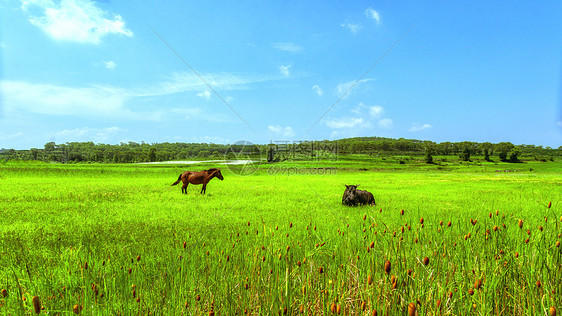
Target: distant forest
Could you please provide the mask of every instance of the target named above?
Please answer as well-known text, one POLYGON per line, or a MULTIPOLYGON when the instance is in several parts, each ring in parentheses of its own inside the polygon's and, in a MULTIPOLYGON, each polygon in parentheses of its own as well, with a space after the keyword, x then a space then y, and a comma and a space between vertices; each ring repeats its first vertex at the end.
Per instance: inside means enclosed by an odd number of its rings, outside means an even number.
POLYGON ((32 148, 28 150, 0 149, 0 157, 1 161, 12 160, 33 160, 66 163, 92 162, 101 163, 121 163, 154 162, 177 160, 218 159, 232 159, 248 157, 256 158, 261 157, 270 161, 276 161, 290 159, 308 159, 318 157, 332 157, 356 154, 375 155, 425 156, 428 163, 432 156, 457 156, 466 161, 472 156, 480 156, 488 160, 516 161, 520 158, 546 161, 562 155, 562 146, 554 148, 531 145, 517 145, 507 142, 496 143, 458 142, 444 142, 440 143, 403 138, 397 139, 374 137, 357 137, 330 141, 300 141, 274 142, 270 144, 250 145, 227 145, 208 143, 157 143, 153 144, 130 142, 113 145, 88 142, 73 142, 62 144, 51 142, 45 144, 43 148, 32 148))

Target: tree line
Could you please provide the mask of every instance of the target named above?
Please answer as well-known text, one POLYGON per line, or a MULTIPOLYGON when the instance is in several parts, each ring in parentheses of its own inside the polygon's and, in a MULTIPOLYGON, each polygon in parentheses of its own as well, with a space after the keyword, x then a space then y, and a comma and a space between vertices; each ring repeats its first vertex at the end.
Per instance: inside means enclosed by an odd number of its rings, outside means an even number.
POLYGON ((488 142, 444 142, 438 143, 425 140, 384 138, 380 137, 357 137, 337 140, 272 142, 265 144, 237 147, 233 145, 206 143, 154 143, 154 144, 130 142, 113 145, 107 144, 95 144, 91 142, 69 142, 62 144, 51 142, 45 144, 43 148, 33 148, 26 150, 0 149, 0 160, 34 160, 50 162, 71 163, 87 162, 106 163, 120 163, 153 162, 176 160, 239 158, 238 154, 254 157, 262 157, 272 161, 276 161, 288 159, 313 159, 317 157, 331 157, 356 154, 371 155, 381 154, 386 155, 405 155, 416 156, 425 155, 427 162, 431 162, 433 155, 446 156, 457 156, 463 160, 468 160, 474 156, 482 156, 487 160, 492 160, 494 156, 503 161, 517 161, 521 156, 544 161, 562 155, 562 146, 555 148, 531 145, 515 145, 509 142, 492 143, 488 142))

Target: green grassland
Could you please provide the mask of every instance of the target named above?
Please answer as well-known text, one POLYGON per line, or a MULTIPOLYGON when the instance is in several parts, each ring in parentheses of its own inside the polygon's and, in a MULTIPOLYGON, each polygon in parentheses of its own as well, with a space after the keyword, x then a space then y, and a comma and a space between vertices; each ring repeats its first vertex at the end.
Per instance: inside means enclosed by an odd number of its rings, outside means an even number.
POLYGON ((33 314, 32 297, 37 296, 48 315, 68 315, 74 312, 90 315, 234 315, 320 314, 371 315, 376 310, 381 315, 405 314, 412 302, 420 315, 518 314, 543 315, 551 306, 562 310, 562 254, 558 243, 562 229, 562 162, 489 163, 479 162, 460 164, 445 157, 433 157, 437 164, 425 164, 411 157, 356 157, 329 161, 285 162, 262 166, 245 176, 241 166, 222 167, 224 182, 214 178, 207 186, 207 195, 199 195, 200 186, 188 186, 188 194, 182 194, 179 186, 170 186, 183 171, 218 167, 211 163, 191 165, 89 164, 66 165, 41 163, 11 162, 0 164, 0 289, 0 315, 33 314), (340 205, 345 184, 356 184, 374 194, 377 205, 351 208, 340 205), (385 272, 385 261, 389 260, 392 268, 385 272))

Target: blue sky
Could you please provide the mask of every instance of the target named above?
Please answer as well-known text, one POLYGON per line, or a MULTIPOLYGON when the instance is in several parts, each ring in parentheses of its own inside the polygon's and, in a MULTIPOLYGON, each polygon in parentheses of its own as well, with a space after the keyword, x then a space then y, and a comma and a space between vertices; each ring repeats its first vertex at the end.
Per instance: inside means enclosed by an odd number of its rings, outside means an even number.
POLYGON ((437 141, 483 141, 542 145, 556 148, 562 145, 562 2, 490 1, 170 1, 163 2, 63 0, 0 0, 0 148, 28 149, 53 141, 57 143, 80 141, 115 144, 122 142, 209 142, 229 144, 243 139, 255 142, 335 139, 359 136, 401 137, 437 141))

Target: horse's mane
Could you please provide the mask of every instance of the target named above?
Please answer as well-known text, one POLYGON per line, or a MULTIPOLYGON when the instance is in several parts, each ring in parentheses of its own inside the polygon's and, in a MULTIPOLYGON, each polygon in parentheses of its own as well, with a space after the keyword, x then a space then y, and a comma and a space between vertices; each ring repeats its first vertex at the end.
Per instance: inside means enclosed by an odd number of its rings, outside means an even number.
POLYGON ((212 168, 204 171, 208 171, 212 172, 220 169, 215 168, 212 168))

